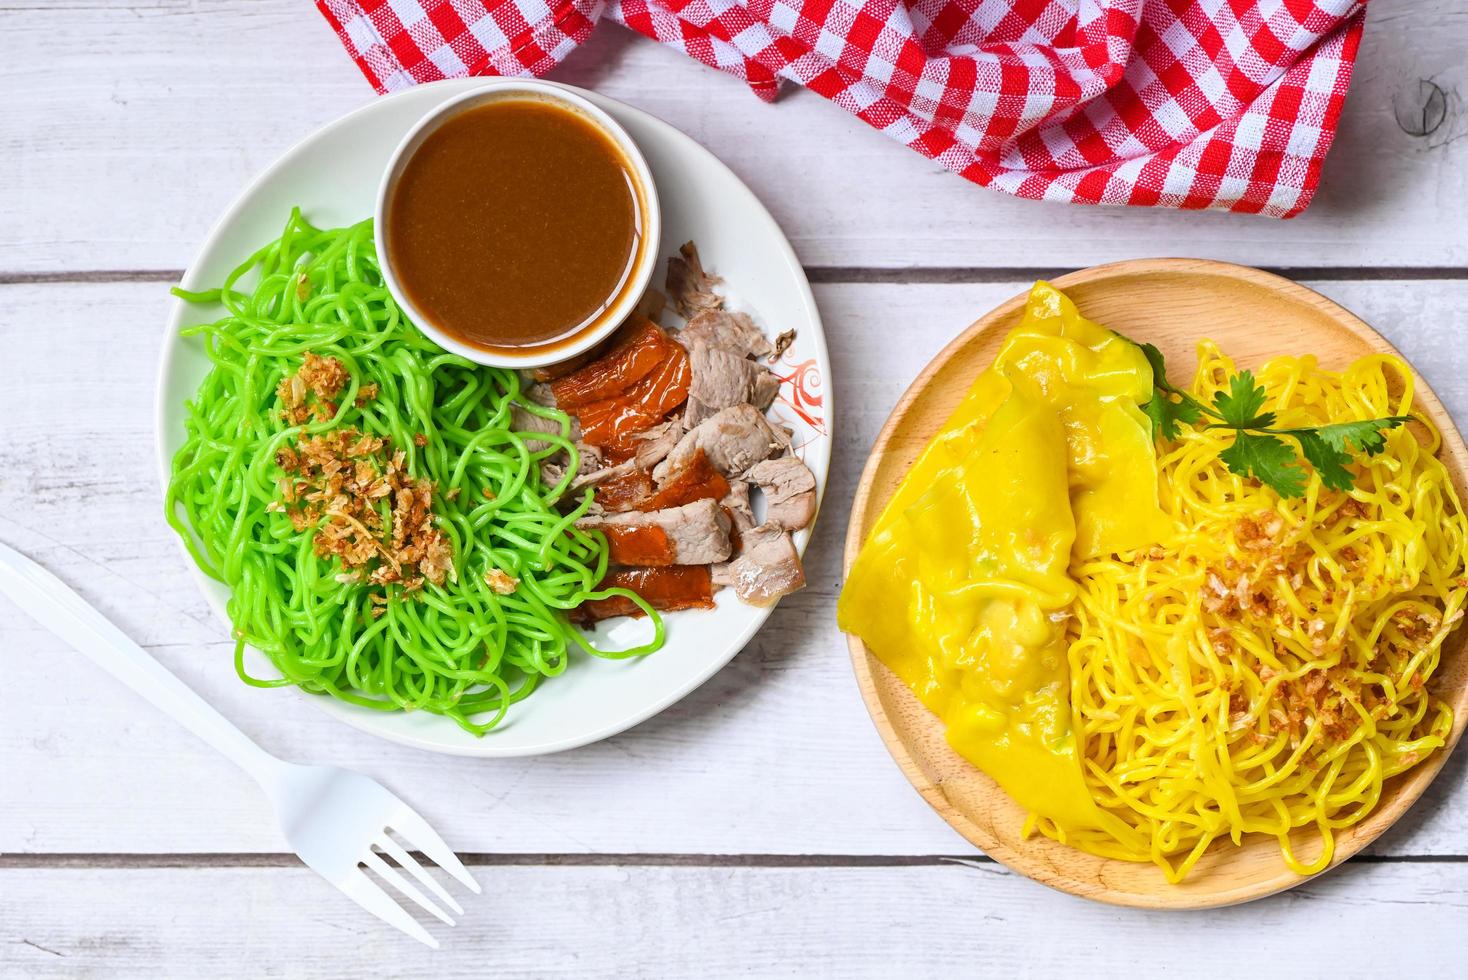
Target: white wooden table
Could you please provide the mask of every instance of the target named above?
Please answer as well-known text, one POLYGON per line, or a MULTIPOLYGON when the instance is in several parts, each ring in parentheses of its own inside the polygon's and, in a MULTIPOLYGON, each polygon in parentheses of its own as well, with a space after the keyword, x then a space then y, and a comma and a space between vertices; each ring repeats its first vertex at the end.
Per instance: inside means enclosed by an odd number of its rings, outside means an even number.
POLYGON ((555 76, 633 103, 687 131, 730 164, 767 202, 807 265, 827 327, 842 418, 826 504, 809 556, 810 588, 783 603, 758 638, 722 673, 676 707, 625 735, 564 755, 513 761, 462 761, 401 748, 342 727, 294 692, 257 692, 236 681, 223 631, 205 607, 163 522, 153 460, 153 379, 169 285, 241 185, 302 135, 373 96, 316 11, 302 0, 15 0, 0 3, 0 538, 48 564, 273 752, 362 768, 410 799, 465 856, 487 888, 436 955, 365 916, 284 853, 263 800, 241 774, 0 600, 0 976, 435 973, 439 975, 808 973, 889 976, 937 972, 1124 976, 1170 968, 1177 975, 1465 975, 1460 946, 1468 910, 1468 752, 1451 761, 1428 797, 1366 856, 1274 900, 1209 913, 1157 915, 1092 905, 1040 887, 981 856, 927 809, 885 754, 857 694, 833 615, 847 505, 868 445, 905 384, 957 330, 1040 274, 1135 256, 1191 254, 1279 269, 1350 306, 1399 344, 1462 419, 1468 407, 1468 169, 1468 9, 1458 0, 1377 0, 1339 137, 1313 209, 1290 223, 1233 215, 1083 209, 1014 201, 964 183, 801 90, 768 107, 730 80, 608 24, 555 76))

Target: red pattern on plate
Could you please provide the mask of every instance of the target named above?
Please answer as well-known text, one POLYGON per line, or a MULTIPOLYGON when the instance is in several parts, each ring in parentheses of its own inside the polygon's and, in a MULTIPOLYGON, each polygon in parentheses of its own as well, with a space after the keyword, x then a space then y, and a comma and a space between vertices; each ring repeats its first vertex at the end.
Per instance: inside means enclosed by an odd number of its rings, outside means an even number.
POLYGON ((822 411, 823 397, 820 393, 822 385, 822 377, 815 358, 811 358, 796 364, 785 363, 777 366, 773 373, 780 379, 781 386, 777 401, 786 406, 809 427, 821 435, 827 434, 822 411), (789 373, 781 373, 780 367, 785 368, 789 373))
POLYGON ((380 93, 452 76, 543 74, 587 39, 599 17, 618 22, 745 81, 762 99, 773 100, 780 78, 804 85, 942 166, 980 184, 1022 197, 1083 203, 1222 209, 1291 218, 1312 198, 1342 108, 1364 23, 1366 0, 747 0, 342 0, 316 2, 368 79, 380 93))

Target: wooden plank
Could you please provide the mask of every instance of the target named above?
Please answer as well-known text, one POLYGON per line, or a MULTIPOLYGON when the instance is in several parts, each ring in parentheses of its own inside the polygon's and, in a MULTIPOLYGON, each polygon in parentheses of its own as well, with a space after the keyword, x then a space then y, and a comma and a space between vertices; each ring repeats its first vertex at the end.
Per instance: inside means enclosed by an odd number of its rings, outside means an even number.
MULTIPOLYGON (((543 853, 972 854, 972 850, 924 805, 888 759, 859 700, 833 613, 847 507, 866 452, 890 407, 924 362, 966 323, 1027 285, 1008 283, 951 285, 827 284, 816 287, 831 343, 841 415, 825 511, 809 553, 811 586, 782 604, 758 637, 730 666, 680 704, 623 736, 573 752, 538 759, 477 761, 435 756, 382 742, 337 724, 295 692, 247 689, 233 675, 225 632, 199 598, 161 516, 152 445, 153 375, 165 294, 161 282, 0 286, 0 420, 0 538, 49 565, 267 747, 289 758, 351 765, 378 777, 423 811, 453 845, 465 851, 543 853)), ((0 744, 0 853, 281 851, 268 807, 245 777, 0 600, 0 667, 8 693, 0 744)), ((1411 355, 1460 419, 1468 409, 1468 351, 1458 341, 1458 324, 1468 321, 1468 281, 1392 283, 1330 282, 1319 287, 1384 330, 1411 355)), ((1377 846, 1377 853, 1399 855, 1468 854, 1468 754, 1459 754, 1426 800, 1377 846)))
POLYGON ((808 976, 873 977, 951 975, 1134 977, 1143 958, 1190 977, 1461 976, 1460 950, 1445 938, 1460 934, 1468 900, 1468 866, 1461 864, 1355 864, 1279 898, 1205 913, 1148 913, 1088 903, 1060 895, 996 867, 953 865, 912 868, 837 868, 517 867, 476 869, 487 894, 464 899, 465 913, 455 929, 424 921, 444 945, 433 953, 362 912, 304 869, 80 870, 0 871, 0 975, 35 977, 188 977, 237 975, 243 962, 253 975, 307 978, 396 974, 412 963, 440 978, 496 976, 808 976))
MULTIPOLYGON (((1420 0, 1409 7, 1374 7, 1347 110, 1319 199, 1305 216, 1287 223, 1247 216, 1083 208, 1019 201, 967 184, 809 93, 792 86, 774 107, 761 103, 734 80, 609 24, 553 76, 627 101, 667 119, 709 147, 751 184, 787 231, 808 266, 1058 267, 1150 255, 1189 255, 1276 266, 1468 266, 1467 198, 1468 120, 1452 90, 1468 86, 1460 40, 1468 29, 1468 9, 1456 0, 1420 0)), ((0 37, 0 87, 8 96, 0 121, 0 272, 182 268, 223 208, 253 176, 295 141, 372 96, 314 6, 294 0, 229 0, 200 4, 132 1, 94 4, 80 17, 69 3, 8 10, 0 37)))

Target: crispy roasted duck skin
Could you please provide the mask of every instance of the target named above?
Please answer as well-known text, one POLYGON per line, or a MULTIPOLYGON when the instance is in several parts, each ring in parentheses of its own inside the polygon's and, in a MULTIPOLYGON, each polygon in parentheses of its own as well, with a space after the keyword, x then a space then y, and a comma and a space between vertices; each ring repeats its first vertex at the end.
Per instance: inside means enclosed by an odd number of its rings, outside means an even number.
MULTIPOLYGON (((638 594, 655 609, 666 612, 692 608, 712 608, 714 591, 709 565, 676 565, 654 568, 630 568, 614 569, 598 585, 599 589, 619 587, 628 589, 638 594)), ((642 610, 629 599, 621 595, 584 602, 572 614, 574 618, 583 623, 621 616, 643 616, 642 610)))

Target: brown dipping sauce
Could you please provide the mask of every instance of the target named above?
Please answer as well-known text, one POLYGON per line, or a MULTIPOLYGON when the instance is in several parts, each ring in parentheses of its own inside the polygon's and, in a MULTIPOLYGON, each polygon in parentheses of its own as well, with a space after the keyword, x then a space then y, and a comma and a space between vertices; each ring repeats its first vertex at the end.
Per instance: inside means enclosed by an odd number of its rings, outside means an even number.
POLYGON ((392 191, 387 210, 387 248, 399 287, 435 328, 465 343, 494 353, 560 346, 601 324, 601 315, 627 293, 643 242, 643 200, 633 169, 613 140, 582 114, 549 100, 518 95, 489 102, 456 114, 434 130, 409 158, 392 191))

